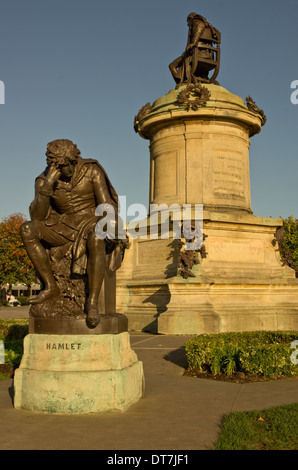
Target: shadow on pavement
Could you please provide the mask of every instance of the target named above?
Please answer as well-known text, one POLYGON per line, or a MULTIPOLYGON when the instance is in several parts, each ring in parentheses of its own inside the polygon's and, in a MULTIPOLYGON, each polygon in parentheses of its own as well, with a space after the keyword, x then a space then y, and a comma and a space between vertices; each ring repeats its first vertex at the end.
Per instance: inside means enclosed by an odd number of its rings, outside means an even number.
POLYGON ((188 365, 184 346, 181 346, 179 349, 173 350, 168 353, 164 356, 164 359, 171 362, 180 367, 186 369, 188 365))

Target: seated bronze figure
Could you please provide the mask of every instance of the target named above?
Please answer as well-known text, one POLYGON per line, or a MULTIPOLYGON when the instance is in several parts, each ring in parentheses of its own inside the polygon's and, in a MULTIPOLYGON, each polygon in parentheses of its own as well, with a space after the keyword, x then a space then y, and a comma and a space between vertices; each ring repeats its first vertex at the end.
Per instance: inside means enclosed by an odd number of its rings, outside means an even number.
POLYGON ((119 240, 99 239, 95 233, 95 227, 99 218, 95 213, 96 207, 100 204, 111 204, 115 209, 115 215, 118 211, 118 196, 103 168, 96 160, 81 158, 79 148, 72 142, 64 138, 48 143, 46 152, 47 160, 47 166, 44 172, 37 177, 35 183, 35 197, 30 206, 30 213, 31 221, 24 223, 21 227, 21 233, 24 245, 43 285, 44 289, 36 296, 31 298, 30 302, 33 306, 42 305, 47 305, 48 309, 60 300, 60 304, 67 297, 75 302, 83 302, 88 324, 90 328, 96 327, 100 320, 100 314, 98 301, 106 270, 114 271, 120 267, 122 258, 119 240), (85 274, 87 278, 86 298, 79 299, 75 291, 75 279, 85 274), (63 266, 70 270, 69 275, 64 273, 64 282, 66 278, 67 287, 61 281, 63 266))
POLYGON ((219 84, 216 80, 219 70, 220 62, 220 47, 221 35, 219 31, 215 28, 202 16, 195 13, 190 13, 187 18, 187 21, 189 29, 187 43, 184 53, 172 62, 169 67, 173 77, 178 86, 185 84, 196 83, 201 82, 219 84), (213 69, 213 75, 209 78, 209 72, 213 69))

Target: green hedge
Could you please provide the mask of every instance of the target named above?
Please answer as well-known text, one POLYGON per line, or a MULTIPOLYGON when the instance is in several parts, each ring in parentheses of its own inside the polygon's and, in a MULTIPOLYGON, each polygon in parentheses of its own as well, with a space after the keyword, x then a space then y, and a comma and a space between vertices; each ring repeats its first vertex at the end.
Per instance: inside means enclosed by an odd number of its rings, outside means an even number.
POLYGON ((28 334, 29 326, 29 320, 25 318, 21 319, 0 319, 0 336, 7 336, 12 339, 17 339, 24 338, 24 336, 28 334))
POLYGON ((0 338, 4 343, 5 352, 4 355, 5 363, 14 366, 18 366, 21 360, 23 353, 23 339, 28 333, 29 328, 27 319, 7 319, 5 320, 0 320, 0 338))
POLYGON ((227 375, 231 375, 235 372, 243 372, 248 375, 253 375, 255 374, 263 376, 280 375, 293 376, 298 375, 298 365, 293 364, 291 360, 291 356, 294 351, 291 347, 291 343, 298 339, 298 332, 264 331, 258 331, 254 332, 229 333, 209 334, 211 335, 203 334, 191 339, 187 342, 185 347, 189 370, 208 371, 214 374, 223 373, 227 375))

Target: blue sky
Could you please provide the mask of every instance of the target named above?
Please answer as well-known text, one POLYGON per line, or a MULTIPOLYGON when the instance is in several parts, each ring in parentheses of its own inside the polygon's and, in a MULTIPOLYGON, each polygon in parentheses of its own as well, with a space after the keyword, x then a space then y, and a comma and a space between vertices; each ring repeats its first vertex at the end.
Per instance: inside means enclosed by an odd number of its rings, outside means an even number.
POLYGON ((34 178, 45 168, 45 152, 47 142, 59 138, 67 138, 76 142, 84 157, 97 158, 109 175, 119 195, 126 195, 128 205, 136 202, 148 206, 149 188, 149 156, 148 141, 142 139, 133 131, 134 116, 145 103, 152 102, 176 86, 167 65, 184 50, 187 36, 186 16, 193 11, 206 17, 222 34, 222 49, 221 66, 218 78, 220 85, 244 99, 250 94, 267 116, 267 122, 260 134, 252 138, 250 152, 250 166, 252 209, 255 215, 266 217, 298 217, 298 169, 297 140, 298 106, 291 103, 291 82, 298 79, 298 0, 225 0, 216 0, 202 3, 190 0, 50 0, 1 0, 0 53, 0 79, 5 83, 5 104, 0 105, 0 123, 1 129, 0 218, 15 212, 21 212, 28 216, 28 207, 33 197, 34 178))

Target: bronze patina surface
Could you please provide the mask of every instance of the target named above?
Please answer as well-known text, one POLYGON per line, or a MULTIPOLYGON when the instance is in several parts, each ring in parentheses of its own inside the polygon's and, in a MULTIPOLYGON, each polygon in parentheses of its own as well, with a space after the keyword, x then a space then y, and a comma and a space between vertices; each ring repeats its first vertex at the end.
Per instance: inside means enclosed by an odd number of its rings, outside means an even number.
POLYGON ((185 84, 195 84, 201 82, 219 84, 216 80, 219 71, 220 63, 220 53, 221 33, 214 27, 201 15, 194 13, 190 13, 187 18, 187 23, 189 28, 186 49, 182 54, 169 65, 170 70, 175 81, 178 87, 185 84), (211 78, 208 74, 213 70, 211 78))
MULTIPOLYGON (((101 320, 101 314, 115 314, 115 272, 121 265, 123 252, 120 239, 113 238, 99 239, 95 233, 95 227, 100 217, 95 214, 96 207, 101 204, 110 204, 118 214, 118 196, 102 166, 95 159, 83 159, 76 145, 68 139, 59 139, 47 144, 47 166, 44 172, 37 177, 35 183, 35 197, 30 206, 31 221, 24 223, 21 227, 21 233, 24 245, 41 281, 43 288, 39 294, 31 298, 30 317, 41 319, 84 319, 93 332, 101 320)), ((36 325, 35 321, 30 324, 36 325)))
POLYGON ((119 334, 128 330, 128 320, 126 316, 122 314, 118 314, 102 314, 100 317, 100 321, 97 326, 93 328, 89 328, 85 320, 82 316, 77 318, 66 317, 56 318, 39 318, 31 316, 29 320, 29 332, 37 334, 66 334, 70 335, 103 334, 119 334))

